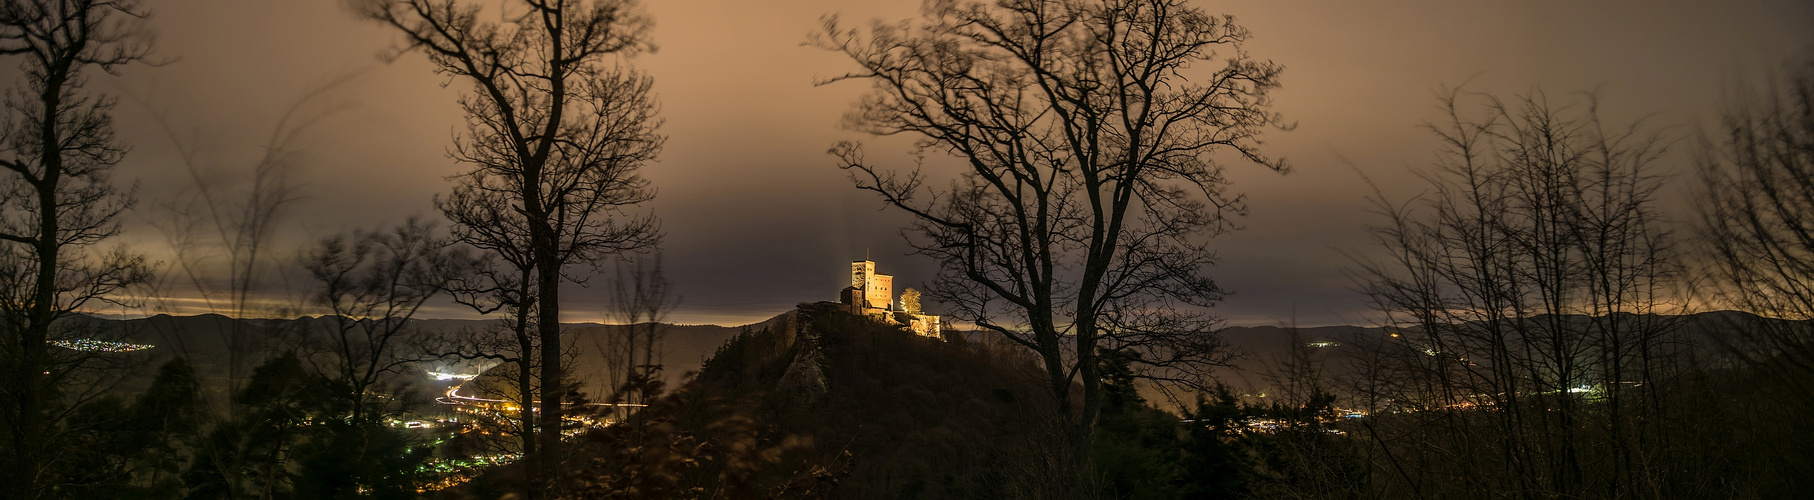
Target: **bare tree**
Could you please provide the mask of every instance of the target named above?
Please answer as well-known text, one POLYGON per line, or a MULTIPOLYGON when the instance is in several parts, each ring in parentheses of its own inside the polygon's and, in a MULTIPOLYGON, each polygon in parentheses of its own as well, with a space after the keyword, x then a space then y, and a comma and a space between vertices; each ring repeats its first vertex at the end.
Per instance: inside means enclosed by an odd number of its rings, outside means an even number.
POLYGON ((1738 96, 1724 115, 1717 139, 1705 139, 1696 150, 1702 183, 1701 228, 1712 257, 1711 270, 1719 287, 1718 297, 1728 305, 1773 318, 1793 321, 1764 321, 1738 330, 1745 337, 1731 343, 1734 352, 1772 371, 1778 380, 1800 387, 1793 392, 1807 408, 1814 408, 1814 387, 1809 376, 1814 373, 1814 329, 1807 324, 1814 316, 1814 157, 1808 153, 1814 146, 1814 59, 1793 67, 1785 85, 1772 85, 1762 92, 1738 96))
POLYGON ((625 212, 654 195, 637 171, 658 153, 662 142, 649 77, 613 65, 612 60, 648 49, 650 21, 631 0, 572 1, 520 0, 494 11, 454 0, 357 0, 349 3, 359 15, 396 29, 406 39, 399 53, 420 49, 442 74, 470 84, 472 92, 460 100, 468 118, 468 130, 455 140, 452 156, 473 169, 454 179, 463 188, 499 194, 523 219, 535 272, 542 397, 537 465, 543 479, 553 477, 560 461, 562 407, 569 391, 562 384, 559 287, 569 264, 595 261, 605 255, 653 246, 660 235, 654 218, 625 212))
POLYGON ((858 186, 915 217, 911 241, 918 253, 937 259, 943 267, 928 296, 955 310, 954 314, 1038 354, 1078 450, 1086 446, 1103 402, 1099 352, 1137 352, 1142 376, 1178 382, 1201 382, 1209 366, 1225 361, 1213 316, 1203 309, 1219 300, 1223 291, 1202 272, 1215 258, 1202 239, 1231 228, 1229 217, 1244 211, 1241 197, 1229 192, 1220 153, 1282 173, 1288 164, 1261 153, 1261 132, 1282 122, 1268 110, 1282 70, 1278 64, 1251 59, 1242 48, 1250 33, 1228 16, 1212 16, 1179 0, 1003 1, 999 2, 927 2, 923 21, 911 26, 875 23, 866 31, 846 30, 832 17, 811 43, 849 56, 862 70, 826 81, 868 81, 873 88, 846 117, 846 127, 874 134, 914 136, 920 153, 945 153, 964 162, 963 175, 949 188, 937 189, 919 169, 901 174, 869 163, 858 144, 844 142, 831 149, 858 186), (1073 405, 1072 385, 1081 383, 1083 397, 1073 405))
MULTIPOLYGON (((144 102, 180 157, 187 183, 171 197, 160 201, 148 219, 167 243, 170 257, 151 284, 154 296, 153 311, 176 314, 194 312, 197 308, 173 302, 172 297, 200 298, 200 307, 208 312, 238 319, 289 316, 302 306, 285 298, 289 254, 282 246, 287 243, 284 221, 302 198, 300 187, 291 180, 303 157, 301 142, 311 130, 348 105, 332 98, 354 77, 348 74, 325 81, 296 99, 272 128, 258 156, 244 163, 213 163, 198 139, 200 130, 181 131, 172 112, 144 102)), ((200 359, 188 344, 192 340, 178 332, 161 332, 164 342, 199 363, 226 363, 228 397, 238 393, 257 355, 272 346, 255 344, 269 332, 253 332, 244 321, 235 321, 220 333, 219 345, 226 346, 226 360, 200 359)), ((225 406, 232 412, 239 408, 229 401, 225 406)))
POLYGON ((1663 179, 1654 163, 1667 148, 1641 121, 1619 129, 1603 125, 1594 95, 1573 106, 1554 105, 1541 93, 1506 101, 1483 96, 1483 112, 1469 111, 1459 90, 1443 94, 1444 119, 1429 126, 1444 146, 1433 169, 1422 173, 1431 191, 1412 203, 1397 204, 1377 198, 1386 223, 1373 229, 1385 257, 1359 260, 1363 285, 1390 320, 1391 339, 1369 346, 1374 366, 1362 371, 1360 394, 1375 416, 1398 431, 1370 433, 1372 438, 1401 432, 1394 442, 1379 441, 1395 473, 1416 494, 1476 496, 1501 491, 1617 497, 1653 488, 1660 470, 1653 461, 1659 442, 1652 424, 1659 419, 1657 388, 1667 378, 1676 325, 1671 318, 1687 311, 1676 288, 1680 271, 1665 224, 1653 206, 1663 179), (1437 477, 1468 478, 1450 482, 1431 480, 1437 477))
POLYGON ((0 416, 5 426, 6 463, 0 465, 8 488, 28 498, 44 494, 58 423, 68 411, 61 398, 89 352, 52 348, 53 343, 81 333, 60 321, 77 311, 112 299, 116 292, 148 278, 144 259, 120 246, 106 251, 95 248, 119 231, 118 216, 133 204, 133 196, 111 184, 111 172, 127 151, 111 134, 113 99, 82 91, 91 70, 110 71, 148 56, 151 39, 142 24, 148 12, 132 1, 37 0, 0 3, 0 55, 16 58, 24 76, 5 96, 6 117, 0 126, 0 165, 7 172, 0 180, 0 331, 5 369, 0 416))
POLYGON ((611 403, 645 404, 655 393, 649 385, 659 378, 661 346, 666 327, 663 323, 678 301, 663 273, 661 253, 655 252, 651 258, 619 263, 613 283, 612 308, 622 326, 607 337, 606 345, 598 346, 605 355, 608 366, 616 369, 608 377, 613 386, 606 388, 616 394, 611 403))
POLYGON ((395 387, 381 395, 381 383, 423 357, 412 345, 423 340, 410 321, 426 302, 445 291, 448 283, 471 267, 465 254, 448 249, 448 240, 434 234, 435 226, 414 218, 388 231, 360 231, 325 238, 305 256, 303 265, 321 285, 313 301, 331 315, 333 327, 328 333, 324 351, 310 358, 317 372, 345 402, 341 410, 350 414, 350 423, 364 426, 395 408, 396 394, 395 387))
POLYGON ((1730 389, 1720 391, 1722 415, 1715 425, 1746 429, 1744 436, 1761 436, 1741 446, 1745 457, 1770 457, 1743 463, 1743 471, 1758 475, 1758 496, 1789 495, 1805 488, 1814 473, 1814 441, 1798 430, 1803 415, 1814 410, 1814 268, 1814 57, 1794 62, 1783 79, 1758 89, 1744 89, 1729 101, 1716 135, 1699 142, 1695 157, 1701 181, 1699 232, 1704 242, 1705 269, 1716 303, 1758 316, 1731 315, 1710 339, 1721 344, 1723 355, 1735 362, 1722 365, 1737 374, 1728 384, 1742 389, 1750 397, 1729 396, 1730 389))
MULTIPOLYGON (((139 102, 154 116, 180 158, 185 185, 168 198, 154 203, 155 210, 141 213, 165 240, 168 256, 148 285, 151 311, 174 314, 194 313, 198 306, 171 300, 177 298, 197 298, 200 310, 232 318, 216 331, 212 344, 225 350, 220 353, 206 347, 211 341, 195 331, 154 331, 160 345, 188 359, 203 374, 225 374, 225 381, 203 380, 204 416, 215 429, 231 428, 252 417, 243 413, 251 409, 240 401, 254 368, 267 355, 293 340, 290 322, 254 323, 253 318, 285 317, 305 309, 303 297, 290 295, 290 272, 297 271, 283 222, 302 198, 300 187, 290 179, 304 160, 302 145, 308 134, 347 104, 333 98, 354 76, 345 74, 313 87, 293 102, 273 126, 255 158, 216 162, 204 145, 202 130, 181 128, 180 114, 144 99, 139 102)), ((202 440, 195 452, 222 484, 240 484, 248 479, 240 474, 259 458, 253 433, 225 431, 223 438, 202 440)))
MULTIPOLYGON (((445 343, 438 351, 441 356, 469 360, 489 360, 514 365, 510 369, 492 370, 508 381, 514 390, 487 390, 483 387, 476 388, 489 397, 499 396, 516 404, 517 416, 498 432, 517 437, 516 449, 495 450, 504 453, 521 453, 525 459, 536 456, 535 404, 541 391, 535 378, 540 340, 537 329, 535 264, 528 245, 527 224, 521 212, 510 208, 509 194, 462 184, 446 197, 435 197, 435 205, 453 224, 451 232, 454 239, 480 250, 481 256, 471 273, 455 277, 448 287, 455 301, 483 315, 505 314, 499 327, 445 343)), ((537 493, 533 484, 526 484, 525 497, 533 497, 537 493)))

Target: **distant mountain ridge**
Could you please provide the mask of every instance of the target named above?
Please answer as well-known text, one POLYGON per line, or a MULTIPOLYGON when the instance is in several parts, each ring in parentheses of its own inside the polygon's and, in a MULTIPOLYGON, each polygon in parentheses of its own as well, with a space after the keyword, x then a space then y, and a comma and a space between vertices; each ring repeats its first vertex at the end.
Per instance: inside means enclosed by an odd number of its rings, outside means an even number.
MULTIPOLYGON (((306 316, 289 319, 235 319, 216 314, 181 316, 164 315, 122 320, 79 315, 76 320, 78 327, 96 329, 97 337, 157 346, 152 349, 120 354, 144 362, 146 372, 178 354, 188 357, 203 378, 224 377, 232 343, 237 340, 245 351, 257 357, 311 332, 324 332, 335 326, 330 316, 306 316)), ((1292 345, 1290 331, 1296 330, 1298 343, 1326 342, 1331 355, 1348 352, 1356 342, 1388 336, 1385 327, 1335 326, 1293 328, 1282 326, 1233 326, 1221 330, 1222 340, 1239 355, 1218 375, 1225 382, 1247 391, 1265 388, 1268 371, 1292 345)), ((787 312, 757 323, 733 327, 714 325, 668 325, 660 358, 669 387, 678 386, 687 373, 698 371, 714 352, 746 327, 756 331, 785 320, 787 312)), ((576 376, 596 392, 604 379, 603 336, 623 326, 588 322, 562 324, 577 351, 573 365, 576 376)), ((1771 320, 1739 311, 1713 311, 1679 317, 1690 336, 1717 336, 1735 324, 1771 320)), ((497 319, 417 319, 411 321, 421 335, 448 334, 494 327, 497 319)), ((1339 379, 1349 374, 1342 362, 1325 366, 1331 376, 1339 379)), ((242 367, 256 366, 260 359, 242 360, 242 367)), ((129 381, 121 387, 129 391, 139 386, 129 381)))
MULTIPOLYGON (((79 316, 71 319, 73 328, 92 330, 96 338, 154 345, 152 349, 118 354, 135 370, 116 390, 129 394, 143 389, 155 367, 179 355, 188 358, 206 387, 224 387, 232 352, 236 346, 246 358, 239 361, 242 370, 249 370, 273 352, 304 343, 311 336, 329 333, 336 325, 332 316, 306 316, 289 319, 235 319, 217 314, 178 316, 162 314, 145 318, 119 319, 79 316)), ((676 385, 685 373, 698 370, 707 356, 741 329, 716 325, 668 325, 660 358, 669 382, 676 385)), ((586 322, 561 325, 578 352, 573 366, 578 377, 587 382, 597 382, 603 367, 602 336, 621 326, 586 322)), ((405 350, 419 344, 417 340, 496 327, 498 319, 413 319, 410 324, 416 329, 396 346, 405 350)), ((447 365, 430 362, 418 374, 427 382, 427 371, 437 371, 447 365)))

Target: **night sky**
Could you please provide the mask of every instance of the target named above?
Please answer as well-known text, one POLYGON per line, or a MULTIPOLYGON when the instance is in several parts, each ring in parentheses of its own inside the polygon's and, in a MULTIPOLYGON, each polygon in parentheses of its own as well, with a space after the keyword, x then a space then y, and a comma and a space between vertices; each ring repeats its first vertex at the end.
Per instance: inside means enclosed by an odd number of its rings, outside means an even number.
MULTIPOLYGON (((1275 106, 1297 129, 1268 133, 1270 153, 1290 159, 1296 170, 1284 177, 1255 166, 1232 163, 1236 189, 1247 194, 1251 214, 1238 222, 1246 229, 1216 239, 1223 262, 1210 273, 1236 294, 1219 308, 1234 325, 1281 324, 1293 318, 1303 326, 1367 322, 1367 305, 1343 272, 1347 252, 1367 252, 1368 194, 1355 168, 1378 181, 1391 197, 1420 192, 1409 169, 1429 164, 1434 142, 1418 125, 1437 116, 1435 89, 1447 84, 1506 96, 1540 87, 1555 100, 1571 99, 1577 91, 1599 89, 1606 117, 1619 124, 1644 115, 1679 140, 1666 165, 1682 174, 1693 135, 1713 124, 1723 96, 1735 88, 1767 81, 1781 64, 1814 51, 1814 3, 1803 1, 1440 1, 1408 2, 1197 2, 1209 12, 1232 14, 1255 34, 1246 50, 1287 67, 1275 106)), ((646 2, 659 51, 624 61, 655 76, 668 141, 659 161, 643 170, 660 192, 648 209, 663 219, 667 274, 684 299, 672 322, 735 324, 765 319, 803 301, 833 300, 848 278, 847 263, 868 253, 901 289, 930 280, 934 263, 906 252, 897 230, 906 219, 850 184, 825 151, 835 140, 868 139, 871 159, 905 165, 905 139, 874 140, 839 128, 839 118, 866 86, 855 82, 815 88, 814 82, 853 69, 840 55, 800 45, 826 14, 838 13, 848 23, 916 16, 920 1, 659 0, 646 2)), ((431 216, 430 197, 451 187, 443 177, 464 170, 444 154, 461 119, 455 100, 466 84, 435 75, 420 53, 386 63, 379 58, 398 38, 385 28, 353 18, 331 0, 189 0, 150 3, 161 65, 124 68, 118 78, 95 74, 90 89, 120 96, 116 136, 133 147, 117 176, 139 183, 140 210, 127 218, 125 241, 158 259, 163 243, 153 229, 160 207, 189 181, 172 136, 191 146, 191 158, 225 183, 244 182, 233 170, 252 163, 282 115, 310 91, 343 80, 296 110, 294 117, 316 119, 297 139, 293 178, 302 186, 279 242, 288 249, 348 227, 396 223, 413 213, 431 216)), ((604 282, 565 295, 565 321, 601 321, 604 282)), ((1688 183, 1676 182, 1665 194, 1672 217, 1687 218, 1688 183)), ((436 307, 424 316, 470 317, 459 308, 436 307)))

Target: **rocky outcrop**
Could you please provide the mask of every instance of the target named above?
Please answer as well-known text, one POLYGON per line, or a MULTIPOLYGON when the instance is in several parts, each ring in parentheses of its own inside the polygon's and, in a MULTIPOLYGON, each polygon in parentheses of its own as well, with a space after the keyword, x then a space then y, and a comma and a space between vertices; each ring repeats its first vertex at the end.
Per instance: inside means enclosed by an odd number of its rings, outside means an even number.
POLYGON ((794 356, 787 369, 777 383, 775 392, 793 405, 809 405, 816 402, 825 395, 828 389, 824 369, 824 355, 820 345, 818 333, 810 327, 810 317, 805 317, 801 310, 795 310, 782 320, 783 338, 789 340, 793 345, 794 356))

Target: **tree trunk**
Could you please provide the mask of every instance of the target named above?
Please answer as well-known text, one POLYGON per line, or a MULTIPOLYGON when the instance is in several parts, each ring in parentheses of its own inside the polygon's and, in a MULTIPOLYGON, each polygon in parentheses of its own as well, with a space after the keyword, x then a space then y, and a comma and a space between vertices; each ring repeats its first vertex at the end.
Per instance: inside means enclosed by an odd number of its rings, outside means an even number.
POLYGON ((532 243, 536 251, 538 292, 538 327, 541 356, 540 441, 539 445, 541 481, 551 486, 559 470, 561 460, 560 447, 562 435, 562 403, 566 393, 562 380, 561 357, 561 335, 558 315, 560 270, 550 229, 543 223, 535 223, 537 236, 532 243))
MULTIPOLYGON (((529 314, 526 300, 517 310, 514 331, 519 347, 517 380, 519 393, 520 437, 523 456, 521 463, 532 467, 539 463, 535 416, 535 394, 532 387, 533 358, 534 354, 527 323, 529 314)), ((525 498, 531 500, 541 498, 541 489, 533 482, 526 482, 524 489, 525 498)), ((522 297, 527 297, 527 290, 530 285, 525 279, 522 285, 522 297)), ((528 476, 534 477, 533 470, 528 476)))
POLYGON ((34 249, 38 259, 31 308, 20 338, 21 357, 18 369, 18 421, 14 424, 15 470, 21 481, 15 486, 29 495, 38 494, 37 476, 40 468, 40 438, 46 434, 41 417, 44 410, 41 394, 48 368, 47 351, 48 332, 55 313, 57 263, 59 259, 59 235, 57 187, 61 180, 61 149, 54 146, 60 143, 56 117, 68 66, 55 64, 50 69, 40 101, 43 106, 39 130, 41 146, 38 159, 43 168, 42 176, 35 185, 39 210, 38 230, 34 249))

